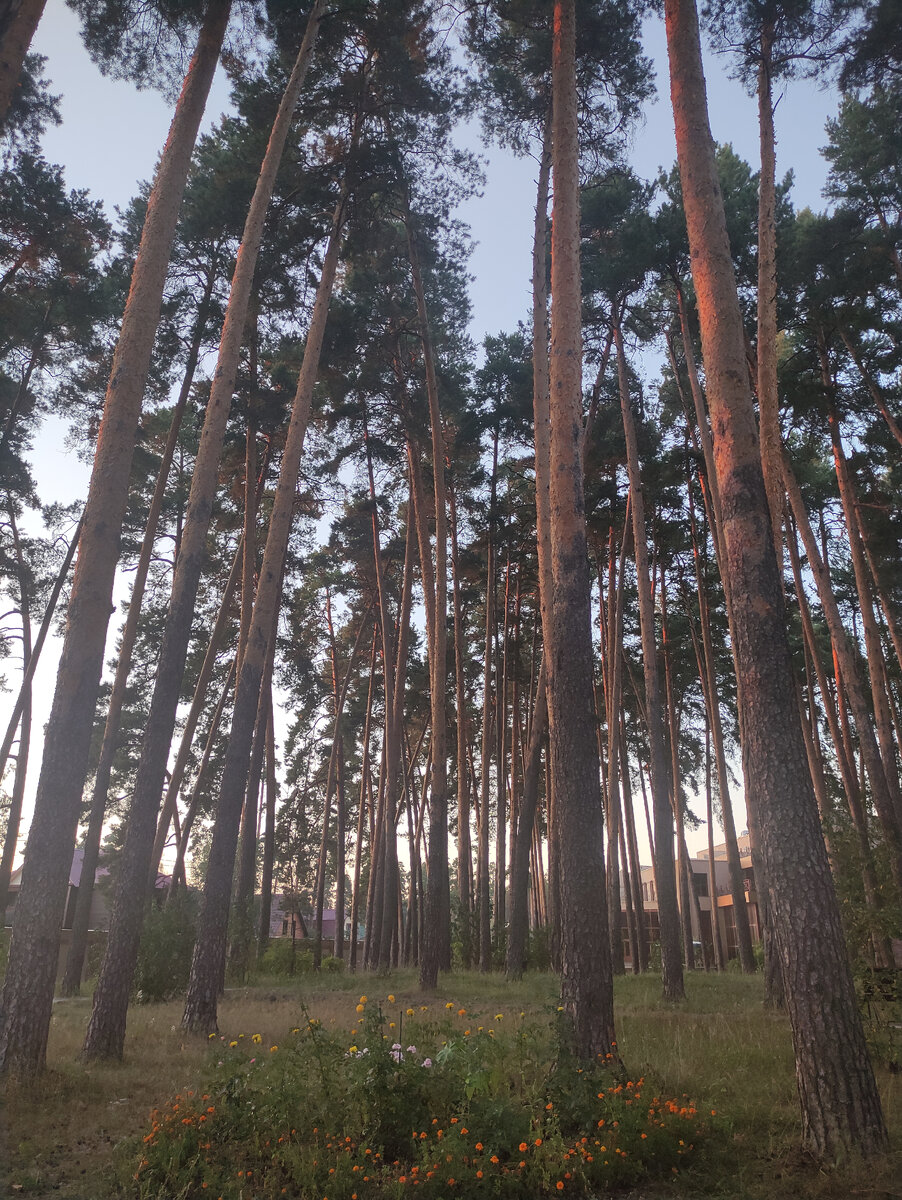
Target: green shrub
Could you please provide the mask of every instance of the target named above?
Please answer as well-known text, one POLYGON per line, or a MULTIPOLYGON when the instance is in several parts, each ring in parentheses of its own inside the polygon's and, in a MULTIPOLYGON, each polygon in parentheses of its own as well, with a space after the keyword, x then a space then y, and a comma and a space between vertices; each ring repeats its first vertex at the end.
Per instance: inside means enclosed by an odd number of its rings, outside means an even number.
POLYGON ((195 936, 196 904, 192 895, 175 897, 162 908, 152 907, 145 917, 133 987, 136 1000, 140 1002, 159 1002, 185 991, 189 977, 195 936))
POLYGON ((258 1034, 213 1038, 214 1056, 202 1086, 180 1094, 165 1108, 155 1111, 137 1159, 127 1165, 141 1198, 220 1196, 223 1200, 290 1195, 302 1200, 398 1200, 416 1182, 415 1196, 443 1200, 455 1192, 466 1199, 541 1200, 548 1197, 595 1195, 681 1170, 706 1126, 689 1099, 663 1100, 640 1079, 627 1078, 610 1062, 586 1070, 556 1051, 553 1022, 538 1024, 512 1015, 476 1016, 454 1006, 402 1010, 389 998, 391 1022, 362 996, 351 1034, 326 1031, 319 1021, 303 1018, 278 1045, 266 1046, 258 1034))
POLYGON ((257 962, 256 973, 265 976, 288 976, 313 971, 313 953, 308 949, 298 949, 297 944, 293 944, 290 938, 271 941, 264 953, 257 962))

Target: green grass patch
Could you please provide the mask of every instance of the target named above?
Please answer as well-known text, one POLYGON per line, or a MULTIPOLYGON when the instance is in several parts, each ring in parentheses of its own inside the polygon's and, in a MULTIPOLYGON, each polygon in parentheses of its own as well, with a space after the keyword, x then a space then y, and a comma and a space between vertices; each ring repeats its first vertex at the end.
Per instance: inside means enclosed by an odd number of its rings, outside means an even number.
POLYGON ((169 1200, 198 1196, 240 1200, 284 1195, 302 1200, 428 1197, 520 1197, 629 1195, 634 1200, 703 1196, 755 1200, 837 1200, 902 1197, 902 1076, 878 1071, 893 1151, 875 1163, 814 1164, 801 1155, 793 1060, 786 1018, 763 1010, 761 979, 697 974, 687 976, 688 1000, 676 1006, 662 1003, 659 979, 651 976, 616 981, 616 1017, 624 1074, 580 1073, 558 1050, 555 978, 531 974, 518 985, 473 973, 443 977, 438 997, 420 994, 413 971, 398 971, 387 979, 341 974, 270 980, 226 993, 220 1008, 221 1040, 186 1038, 180 1030, 181 1004, 174 1002, 132 1009, 124 1063, 84 1065, 77 1060, 90 1008, 86 1000, 56 1004, 49 1051, 50 1072, 29 1087, 8 1086, 0 1115, 0 1195, 56 1196, 64 1200, 169 1200))

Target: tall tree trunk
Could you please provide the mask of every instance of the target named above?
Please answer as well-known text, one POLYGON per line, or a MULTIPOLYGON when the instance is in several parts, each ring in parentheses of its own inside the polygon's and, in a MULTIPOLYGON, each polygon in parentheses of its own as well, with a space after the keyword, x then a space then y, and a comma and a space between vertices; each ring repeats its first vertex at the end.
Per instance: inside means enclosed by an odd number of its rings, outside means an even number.
POLYGON ((65 997, 79 994, 84 964, 93 893, 113 763, 119 740, 120 723, 138 630, 146 583, 180 429, 197 366, 216 273, 210 269, 198 309, 189 353, 178 398, 173 410, 169 432, 158 472, 134 577, 128 611, 121 636, 116 671, 111 691, 98 764, 95 774, 78 894, 61 990, 65 997))
MULTIPOLYGON (((719 972, 725 969, 726 961, 721 937, 718 908, 718 891, 716 873, 712 777, 711 768, 711 726, 709 720, 706 724, 705 755, 706 811, 708 851, 708 886, 712 942, 715 968, 719 972)), ((702 665, 699 661, 700 670, 702 665)))
MULTIPOLYGON (((896 825, 902 831, 902 797, 888 694, 883 682, 883 655, 880 634, 874 611, 869 575, 857 519, 854 486, 842 444, 838 413, 831 404, 829 423, 835 468, 848 539, 863 629, 877 736, 888 790, 895 814, 896 825)), ((822 365, 825 385, 832 384, 825 347, 822 343, 822 365)))
MULTIPOLYGON (((359 920, 359 896, 364 834, 370 787, 370 730, 372 717, 376 655, 378 639, 377 631, 374 627, 369 670, 369 679, 362 745, 361 780, 358 801, 358 819, 355 848, 350 921, 350 933, 349 970, 356 971, 358 947, 357 931, 359 920)), ((371 852, 371 871, 374 870, 374 860, 371 852)))
POLYGON ((218 702, 213 714, 191 795, 182 822, 176 848, 176 856, 171 876, 168 899, 172 899, 180 887, 187 884, 185 864, 190 835, 204 791, 209 763, 227 701, 235 677, 235 660, 233 659, 218 702))
POLYGON ((242 543, 240 540, 221 599, 218 612, 197 680, 191 705, 187 714, 178 751, 170 774, 154 840, 149 877, 149 881, 157 877, 170 825, 176 812, 178 796, 188 764, 196 732, 216 664, 231 617, 232 599, 240 577, 242 558, 242 543))
POLYGON ((781 438, 777 384, 777 281, 776 258, 776 178, 774 115, 771 80, 774 31, 773 22, 762 20, 759 48, 758 95, 760 158, 758 236, 757 367, 757 389, 759 408, 761 458, 776 557, 781 579, 783 554, 782 533, 783 491, 780 457, 781 438))
POLYGON ((243 340, 253 280, 267 210, 317 32, 324 0, 315 0, 295 65, 279 107, 246 219, 221 336, 218 359, 193 472, 186 517, 130 813, 108 939, 84 1047, 86 1059, 122 1057, 129 992, 138 952, 145 897, 138 883, 148 872, 161 796, 201 572, 206 558, 206 540, 218 483, 218 468, 243 340))
POLYGON ((721 823, 723 827, 738 952, 742 972, 750 974, 756 971, 748 914, 748 906, 743 878, 729 783, 714 657, 714 651, 703 566, 701 560, 691 487, 691 482, 687 480, 691 532, 702 643, 702 654, 698 663, 714 748, 721 813, 721 823))
POLYGON ((335 211, 307 337, 273 505, 248 644, 236 688, 236 698, 213 836, 202 908, 182 1025, 190 1031, 210 1033, 216 1029, 217 1000, 224 962, 232 871, 258 697, 268 644, 280 604, 282 575, 294 509, 298 476, 336 269, 347 201, 344 187, 335 211))
MULTIPOLYGON (((7 816, 6 829, 2 856, 0 860, 0 923, 4 919, 8 898, 8 890, 16 852, 24 798, 30 744, 32 713, 31 679, 25 686, 19 728, 19 739, 13 785, 7 816)), ((9 514, 20 592, 19 602, 22 627, 22 652, 23 670, 27 672, 33 650, 32 643, 29 597, 29 580, 22 553, 14 511, 11 505, 9 514)))
POLYGON ((783 466, 784 484, 798 531, 801 535, 810 569, 814 577, 821 605, 831 636, 835 658, 845 686, 859 741, 863 765, 866 771, 874 804, 889 853, 891 870, 896 887, 902 892, 902 838, 865 695, 858 662, 841 618, 830 580, 828 568, 817 545, 798 484, 787 455, 784 450, 783 466))
POLYGON ((470 969, 473 958, 473 882, 470 816, 470 795, 467 750, 469 735, 469 724, 464 669, 464 633, 459 578, 456 500, 452 477, 448 487, 451 541, 452 597, 454 618, 457 808, 458 830, 457 848, 458 884, 460 900, 461 956, 464 969, 470 969))
POLYGON ((420 959, 420 986, 427 990, 436 989, 439 969, 450 969, 450 901, 448 851, 447 744, 446 713, 447 666, 447 504, 445 480, 445 446, 431 333, 422 276, 416 228, 407 202, 405 220, 411 276, 416 302, 425 373, 430 422, 435 506, 435 597, 434 624, 429 634, 430 663, 431 774, 429 796, 429 824, 425 912, 420 959))
POLYGON ((33 37, 45 8, 46 0, 13 0, 8 14, 0 27, 0 129, 4 125, 8 111, 20 82, 24 61, 33 37))
POLYGON ((615 324, 615 335, 621 408, 626 442, 632 511, 633 537, 637 581, 645 690, 645 711, 649 740, 652 800, 655 829, 655 861, 661 948, 664 998, 671 1001, 681 999, 685 996, 680 949, 680 933, 673 845, 674 819, 668 792, 665 740, 658 672, 654 609, 649 570, 643 484, 639 464, 636 430, 629 393, 627 370, 620 325, 618 319, 615 324))
POLYGON ((477 854, 477 902, 479 934, 479 969, 485 973, 492 969, 490 863, 489 841, 490 837, 490 764, 492 740, 492 646, 495 621, 494 605, 495 593, 495 562, 494 529, 498 456, 498 426, 496 422, 493 443, 493 458, 487 546, 485 636, 482 725, 477 854))
POLYGON ((756 809, 795 1050, 805 1145, 821 1158, 853 1149, 873 1153, 886 1147, 887 1135, 855 999, 842 932, 796 710, 780 580, 775 559, 745 354, 743 330, 708 117, 696 10, 693 0, 664 0, 678 156, 700 319, 728 566, 733 580, 732 597, 737 659, 743 684, 739 698, 744 710, 744 753, 757 786, 756 809))
POLYGON ((153 186, 109 382, 99 434, 52 709, 45 733, 45 748, 29 839, 32 853, 26 857, 9 954, 0 1016, 0 1070, 26 1077, 44 1068, 59 944, 58 914, 63 908, 88 757, 120 541, 139 414, 156 331, 171 246, 190 159, 229 18, 231 0, 210 0, 153 186))
POLYGON ((617 1051, 614 1042, 613 994, 604 875, 603 823, 592 672, 593 657, 581 447, 582 411, 582 357, 579 234, 579 160, 575 57, 575 6, 573 0, 554 0, 552 54, 553 120, 552 317, 550 362, 551 468, 549 485, 553 592, 548 696, 555 822, 560 866, 562 1008, 571 1027, 576 1055, 588 1061, 617 1051))
POLYGON ((257 960, 265 953, 269 943, 272 900, 277 789, 272 691, 270 687, 266 735, 265 812, 260 908, 258 917, 257 960))

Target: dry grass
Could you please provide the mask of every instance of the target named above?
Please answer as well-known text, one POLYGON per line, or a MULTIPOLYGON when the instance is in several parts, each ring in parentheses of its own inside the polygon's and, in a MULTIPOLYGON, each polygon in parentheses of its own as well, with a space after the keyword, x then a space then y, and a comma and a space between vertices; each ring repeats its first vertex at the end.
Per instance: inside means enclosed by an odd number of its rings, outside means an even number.
MULTIPOLYGON (((729 975, 690 977, 688 1002, 675 1008, 661 1003, 659 982, 653 978, 618 980, 617 1018, 622 1054, 631 1069, 661 1080, 662 1090, 689 1094, 719 1112, 725 1134, 688 1176, 655 1196, 706 1196, 734 1200, 902 1200, 902 1078, 883 1073, 880 1079, 894 1150, 883 1162, 818 1168, 797 1152, 798 1125, 793 1065, 786 1020, 761 1009, 761 980, 729 975)), ((91 1005, 84 999, 56 1004, 48 1054, 50 1070, 34 1084, 8 1086, 0 1105, 0 1196, 54 1196, 64 1200, 107 1200, 127 1196, 110 1165, 114 1149, 145 1132, 148 1111, 178 1091, 196 1085, 210 1055, 208 1039, 185 1038, 180 1030, 180 1003, 132 1008, 124 1063, 85 1065, 77 1061, 91 1005)), ((373 1000, 392 992, 402 1007, 430 1002, 419 993, 414 973, 401 971, 389 978, 327 976, 228 991, 220 1007, 220 1028, 229 1038, 260 1033, 265 1043, 276 1042, 305 1012, 339 1028, 353 1029, 357 996, 366 991, 373 1000)), ((555 980, 534 975, 513 986, 500 978, 466 974, 447 978, 432 1003, 454 1002, 476 1012, 541 1012, 555 1003, 555 980)))

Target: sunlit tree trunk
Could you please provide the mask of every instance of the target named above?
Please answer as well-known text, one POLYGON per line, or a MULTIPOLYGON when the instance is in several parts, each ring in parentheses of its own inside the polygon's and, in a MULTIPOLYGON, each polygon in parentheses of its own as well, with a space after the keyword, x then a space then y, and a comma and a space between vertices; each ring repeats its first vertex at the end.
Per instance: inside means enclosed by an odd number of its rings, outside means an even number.
POLYGON ((664 0, 678 156, 700 321, 717 473, 723 511, 727 565, 732 577, 733 628, 742 690, 744 752, 757 787, 756 809, 795 1051, 805 1145, 820 1158, 854 1149, 872 1153, 884 1148, 888 1139, 858 1011, 796 708, 780 581, 774 551, 745 355, 743 329, 709 124, 696 10, 693 0, 664 0))

